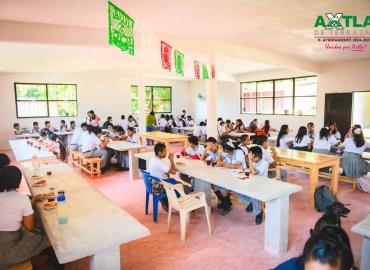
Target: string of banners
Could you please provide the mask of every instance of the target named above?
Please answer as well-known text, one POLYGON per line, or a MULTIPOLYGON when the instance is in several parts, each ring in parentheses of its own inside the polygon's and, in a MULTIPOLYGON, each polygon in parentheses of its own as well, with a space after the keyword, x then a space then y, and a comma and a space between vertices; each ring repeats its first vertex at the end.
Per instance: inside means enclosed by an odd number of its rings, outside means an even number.
MULTIPOLYGON (((108 24, 109 44, 117 47, 123 51, 127 51, 131 55, 135 55, 135 47, 133 30, 134 26, 134 20, 125 12, 110 1, 108 1, 108 24)), ((172 47, 164 41, 161 41, 161 52, 162 68, 171 71, 172 65, 172 47)), ((178 50, 174 50, 175 72, 184 77, 184 54, 178 50)), ((194 71, 196 79, 201 79, 200 70, 200 63, 196 59, 194 62, 194 71)), ((209 79, 209 76, 207 64, 202 63, 202 79, 204 80, 209 79)), ((211 68, 211 78, 215 79, 215 67, 212 63, 211 68)))

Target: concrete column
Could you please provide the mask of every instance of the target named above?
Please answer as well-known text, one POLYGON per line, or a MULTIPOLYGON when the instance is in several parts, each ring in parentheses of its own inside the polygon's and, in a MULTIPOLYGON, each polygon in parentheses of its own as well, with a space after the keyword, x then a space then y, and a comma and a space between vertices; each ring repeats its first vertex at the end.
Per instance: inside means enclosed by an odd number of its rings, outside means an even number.
POLYGON ((145 80, 144 73, 139 73, 138 78, 137 84, 138 86, 138 100, 139 120, 139 132, 145 132, 146 130, 146 123, 145 125, 146 119, 146 114, 145 107, 146 109, 145 98, 145 80))
MULTIPOLYGON (((207 127, 207 137, 211 137, 212 136, 216 138, 216 140, 218 136, 217 127, 217 82, 216 78, 212 80, 211 71, 210 69, 209 72, 209 78, 206 83, 206 105, 207 127)), ((211 63, 215 65, 215 60, 213 56, 212 59, 211 63)), ((216 76, 217 78, 217 73, 216 76)))

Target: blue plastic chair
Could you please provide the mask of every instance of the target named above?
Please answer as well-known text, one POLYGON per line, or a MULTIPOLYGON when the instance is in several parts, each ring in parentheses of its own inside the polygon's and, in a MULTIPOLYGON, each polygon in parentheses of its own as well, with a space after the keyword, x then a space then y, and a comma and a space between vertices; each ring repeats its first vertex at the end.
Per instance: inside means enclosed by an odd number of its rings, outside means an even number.
MULTIPOLYGON (((151 176, 149 172, 142 170, 141 171, 141 172, 143 176, 144 182, 146 189, 146 195, 145 210, 145 214, 148 215, 149 202, 149 198, 151 194, 153 197, 153 221, 157 223, 158 213, 158 207, 159 201, 167 197, 168 196, 164 193, 159 195, 154 195, 152 191, 152 186, 151 182, 152 180, 156 182, 160 183, 159 179, 153 176, 151 176)), ((170 179, 166 179, 163 181, 169 182, 175 184, 177 180, 173 179, 169 178, 170 179)))

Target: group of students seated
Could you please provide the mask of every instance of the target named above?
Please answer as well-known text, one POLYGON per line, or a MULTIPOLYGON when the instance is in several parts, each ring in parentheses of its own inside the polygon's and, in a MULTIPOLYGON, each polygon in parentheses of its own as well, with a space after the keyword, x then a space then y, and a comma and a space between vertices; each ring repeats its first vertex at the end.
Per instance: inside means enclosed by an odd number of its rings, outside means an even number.
POLYGON ((32 129, 22 128, 21 128, 19 123, 14 123, 13 126, 13 134, 16 135, 21 135, 25 133, 36 134, 41 133, 39 132, 44 131, 48 133, 53 132, 61 132, 72 131, 76 128, 76 124, 75 121, 70 121, 70 125, 68 129, 68 127, 65 120, 60 120, 60 124, 58 129, 53 127, 52 126, 50 122, 51 121, 45 121, 44 124, 44 128, 40 128, 39 123, 35 121, 33 124, 32 129))
POLYGON ((118 170, 122 170, 124 171, 129 170, 128 165, 129 167, 128 153, 115 151, 106 147, 110 140, 117 141, 124 141, 134 143, 139 143, 140 141, 133 127, 127 127, 126 131, 119 125, 115 126, 111 123, 108 123, 104 137, 101 129, 85 123, 82 123, 80 127, 76 128, 73 135, 69 146, 69 150, 74 151, 80 151, 84 157, 99 157, 101 160, 101 172, 103 173, 111 167, 113 157, 117 160, 116 166, 118 170))
POLYGON ((146 130, 147 132, 154 131, 156 127, 158 127, 160 131, 170 132, 172 128, 183 127, 193 127, 194 125, 194 121, 191 116, 192 115, 187 114, 185 110, 183 110, 181 114, 175 119, 173 115, 166 114, 161 114, 158 118, 158 120, 155 116, 155 114, 152 110, 146 117, 146 130))
POLYGON ((30 197, 17 191, 19 188, 22 178, 22 173, 19 168, 10 164, 10 159, 6 154, 0 153, 0 220, 0 269, 5 269, 16 264, 26 261, 35 256, 44 255, 48 257, 47 261, 49 266, 58 270, 64 268, 59 263, 47 237, 38 214, 34 209, 36 202, 42 200, 41 195, 30 197))

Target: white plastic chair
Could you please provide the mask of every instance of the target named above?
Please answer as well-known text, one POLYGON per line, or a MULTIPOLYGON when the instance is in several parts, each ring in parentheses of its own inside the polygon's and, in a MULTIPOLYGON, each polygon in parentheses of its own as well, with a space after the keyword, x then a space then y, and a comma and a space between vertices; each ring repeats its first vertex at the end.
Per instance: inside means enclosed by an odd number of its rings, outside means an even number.
POLYGON ((181 239, 184 243, 186 239, 186 225, 190 212, 196 209, 204 207, 206 214, 207 221, 208 225, 209 234, 212 234, 211 228, 210 215, 210 210, 208 205, 206 199, 204 192, 197 193, 191 194, 186 195, 183 188, 182 184, 175 184, 175 185, 162 181, 162 183, 166 191, 167 196, 169 204, 168 219, 167 230, 170 231, 170 225, 171 219, 172 209, 178 210, 180 214, 181 232, 181 239), (182 196, 177 198, 176 191, 182 196))

